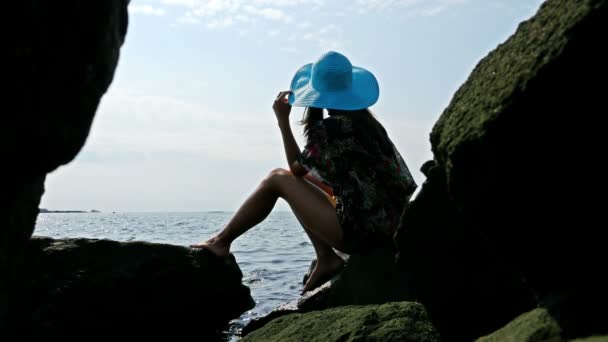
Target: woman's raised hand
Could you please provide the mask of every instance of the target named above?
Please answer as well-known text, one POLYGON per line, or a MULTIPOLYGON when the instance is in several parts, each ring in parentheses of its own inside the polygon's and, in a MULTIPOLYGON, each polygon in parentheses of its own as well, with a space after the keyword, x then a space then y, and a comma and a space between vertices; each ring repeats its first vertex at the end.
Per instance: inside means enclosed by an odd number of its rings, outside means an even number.
POLYGON ((276 98, 274 102, 272 107, 279 122, 286 120, 288 120, 291 110, 292 106, 289 104, 287 96, 288 95, 293 92, 289 90, 287 91, 281 91, 276 98))

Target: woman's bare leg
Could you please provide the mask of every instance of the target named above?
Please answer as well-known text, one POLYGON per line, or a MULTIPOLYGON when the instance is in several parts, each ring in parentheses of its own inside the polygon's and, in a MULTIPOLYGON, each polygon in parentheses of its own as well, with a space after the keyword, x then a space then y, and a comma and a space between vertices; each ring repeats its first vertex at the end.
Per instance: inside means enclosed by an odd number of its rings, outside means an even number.
POLYGON ((341 270, 344 265, 344 260, 336 254, 333 248, 315 235, 308 229, 304 228, 305 231, 312 243, 317 257, 317 262, 314 269, 309 276, 301 292, 302 293, 312 290, 327 281, 341 270))
POLYGON ((275 171, 273 171, 254 191, 239 208, 225 227, 218 234, 203 242, 190 246, 195 248, 202 247, 209 249, 219 256, 227 256, 230 252, 230 245, 236 238, 265 219, 273 208, 278 198, 277 194, 270 188, 270 179, 275 171))
POLYGON ((342 249, 342 243, 343 233, 334 209, 323 193, 315 186, 301 178, 293 176, 288 170, 277 169, 272 171, 242 205, 222 231, 205 242, 191 246, 207 248, 219 255, 225 255, 229 253, 232 241, 268 216, 279 197, 285 198, 309 236, 317 254, 317 265, 304 288, 304 291, 309 290, 319 285, 320 281, 326 279, 329 273, 334 273, 343 266, 343 260, 337 256, 331 247, 342 249))
MULTIPOLYGON (((325 282, 339 271, 344 265, 344 261, 341 257, 337 255, 332 247, 320 238, 315 235, 312 231, 307 228, 298 215, 297 209, 293 212, 304 229, 312 244, 317 258, 317 262, 306 283, 302 291, 302 293, 313 289, 325 282)), ((323 190, 311 183, 310 185, 318 191, 321 195, 326 196, 323 190)))

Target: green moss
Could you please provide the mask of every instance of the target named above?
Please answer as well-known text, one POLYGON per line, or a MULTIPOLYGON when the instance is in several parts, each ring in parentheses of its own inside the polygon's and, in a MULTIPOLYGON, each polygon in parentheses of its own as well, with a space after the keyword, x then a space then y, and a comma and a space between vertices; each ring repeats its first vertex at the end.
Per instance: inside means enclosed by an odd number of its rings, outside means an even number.
POLYGON ((458 147, 468 141, 480 139, 486 132, 488 125, 505 111, 515 99, 526 90, 529 80, 533 79, 545 66, 552 62, 555 56, 560 54, 567 44, 570 30, 592 11, 592 7, 600 1, 594 0, 575 1, 567 0, 551 0, 545 2, 535 17, 520 24, 516 33, 479 62, 467 80, 455 94, 451 102, 434 127, 431 137, 435 157, 449 167, 450 157, 458 147))
POLYGON ((354 306, 346 306, 301 314, 297 313, 280 317, 246 336, 242 341, 262 341, 266 342, 277 341, 375 341, 438 341, 439 337, 434 327, 430 322, 423 306, 417 303, 407 302, 394 302, 380 305, 354 306))
POLYGON ((561 334, 561 329, 558 324, 545 309, 538 308, 529 312, 522 314, 504 327, 489 335, 478 339, 477 342, 507 342, 511 341, 516 342, 554 342, 563 341, 561 334))
POLYGON ((608 336, 591 336, 591 337, 575 339, 576 340, 572 340, 572 342, 608 342, 608 336))

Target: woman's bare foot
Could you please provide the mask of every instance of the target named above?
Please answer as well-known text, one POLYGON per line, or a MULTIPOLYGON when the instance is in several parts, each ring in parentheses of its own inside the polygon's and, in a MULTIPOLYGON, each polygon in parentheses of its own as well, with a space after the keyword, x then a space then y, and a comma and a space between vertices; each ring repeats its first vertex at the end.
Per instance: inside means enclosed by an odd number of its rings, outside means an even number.
POLYGON ((196 244, 190 245, 191 248, 199 248, 206 249, 219 256, 224 257, 229 255, 230 251, 230 244, 224 243, 221 239, 215 236, 203 242, 196 244))
POLYGON ((333 256, 326 258, 318 260, 314 269, 311 273, 302 290, 301 295, 316 288, 324 283, 340 272, 344 266, 344 260, 337 255, 335 253, 333 256))

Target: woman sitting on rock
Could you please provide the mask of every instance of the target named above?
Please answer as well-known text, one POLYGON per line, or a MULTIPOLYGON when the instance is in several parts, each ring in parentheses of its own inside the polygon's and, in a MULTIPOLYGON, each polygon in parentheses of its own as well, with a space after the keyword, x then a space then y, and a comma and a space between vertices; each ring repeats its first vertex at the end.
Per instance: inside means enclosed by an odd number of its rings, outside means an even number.
POLYGON ((390 243, 404 208, 416 187, 409 170, 381 124, 375 119, 367 108, 377 102, 379 91, 377 80, 371 72, 352 65, 346 57, 331 50, 314 63, 305 65, 297 71, 291 83, 291 90, 280 92, 274 102, 273 107, 282 136, 289 169, 274 169, 236 212, 229 222, 219 233, 205 241, 190 247, 208 249, 218 255, 225 256, 229 254, 232 241, 267 217, 279 197, 287 201, 312 242, 317 256, 317 264, 301 292, 306 292, 319 286, 342 269, 344 262, 333 249, 349 254, 383 243, 390 243), (291 130, 289 117, 292 106, 306 107, 303 123, 307 143, 303 151, 299 149, 291 130), (323 119, 323 109, 327 109, 328 117, 323 119))

